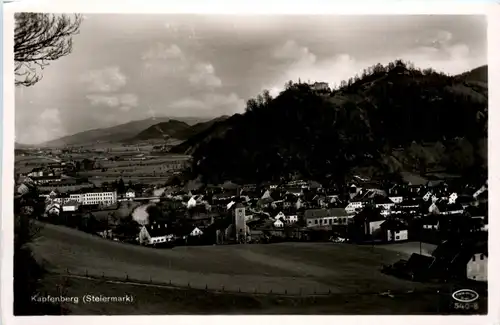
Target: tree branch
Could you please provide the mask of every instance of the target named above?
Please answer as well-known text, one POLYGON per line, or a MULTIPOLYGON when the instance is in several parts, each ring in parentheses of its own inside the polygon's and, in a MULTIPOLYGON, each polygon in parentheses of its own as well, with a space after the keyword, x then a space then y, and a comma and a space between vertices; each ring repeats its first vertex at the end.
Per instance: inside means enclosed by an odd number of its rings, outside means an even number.
POLYGON ((71 53, 72 49, 72 36, 78 34, 82 18, 81 14, 69 15, 61 15, 34 13, 18 13, 14 15, 16 22, 14 40, 15 80, 15 86, 32 86, 42 79, 41 71, 51 62, 71 53))

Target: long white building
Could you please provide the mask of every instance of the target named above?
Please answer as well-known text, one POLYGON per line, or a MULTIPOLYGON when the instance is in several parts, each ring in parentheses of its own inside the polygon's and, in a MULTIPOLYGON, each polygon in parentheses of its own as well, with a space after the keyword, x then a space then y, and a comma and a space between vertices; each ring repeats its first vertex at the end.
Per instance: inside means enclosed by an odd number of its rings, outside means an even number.
POLYGON ((79 203, 83 205, 96 205, 94 204, 111 205, 117 203, 117 192, 113 191, 93 190, 95 191, 74 194, 70 194, 70 199, 75 200, 79 203))

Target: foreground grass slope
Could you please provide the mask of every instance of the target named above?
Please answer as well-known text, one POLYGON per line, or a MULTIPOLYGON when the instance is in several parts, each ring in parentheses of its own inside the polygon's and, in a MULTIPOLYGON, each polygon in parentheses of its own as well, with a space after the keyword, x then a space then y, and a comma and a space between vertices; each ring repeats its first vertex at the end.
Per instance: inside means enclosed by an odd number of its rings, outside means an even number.
MULTIPOLYGON (((44 277, 42 290, 49 294, 58 295, 61 291, 70 296, 80 296, 84 294, 102 295, 107 297, 129 295, 134 297, 134 301, 130 303, 124 303, 64 304, 65 314, 78 315, 161 315, 184 314, 300 314, 373 315, 436 314, 449 313, 450 297, 447 292, 439 294, 435 292, 419 292, 396 294, 391 297, 378 294, 335 294, 324 297, 286 297, 274 295, 262 295, 258 296, 245 294, 215 293, 192 289, 180 290, 155 287, 112 283, 96 280, 77 279, 56 275, 44 277)), ((480 313, 485 313, 484 305, 480 313)))
POLYGON ((109 241, 74 230, 52 225, 45 225, 33 248, 36 255, 48 270, 64 274, 68 269, 71 273, 126 278, 172 284, 200 288, 220 289, 224 287, 226 291, 261 292, 287 292, 291 294, 307 294, 332 292, 341 293, 381 292, 388 290, 411 290, 417 288, 426 288, 426 285, 406 281, 382 274, 379 271, 381 264, 394 262, 405 256, 393 251, 377 247, 360 247, 352 245, 345 245, 297 243, 288 243, 269 245, 244 245, 226 246, 176 247, 171 250, 158 250, 109 241))

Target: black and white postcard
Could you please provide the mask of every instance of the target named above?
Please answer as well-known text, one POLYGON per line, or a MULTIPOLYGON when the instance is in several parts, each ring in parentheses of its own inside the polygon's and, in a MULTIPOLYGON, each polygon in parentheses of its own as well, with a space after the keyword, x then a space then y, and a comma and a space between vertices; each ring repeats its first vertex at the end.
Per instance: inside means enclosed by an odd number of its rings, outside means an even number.
POLYGON ((218 11, 207 2, 175 11, 165 4, 103 4, 78 2, 73 5, 7 3, 4 8, 4 120, 2 223, 2 292, 2 309, 16 324, 23 315, 38 324, 51 318, 41 316, 292 315, 414 315, 474 315, 487 324, 498 314, 491 285, 494 274, 488 242, 495 175, 489 172, 489 136, 489 96, 495 65, 491 37, 496 7, 481 4, 445 9, 404 9, 404 0, 395 5, 363 2, 363 8, 338 13, 333 5, 290 13, 283 2, 281 13, 273 5, 267 13, 261 0, 254 4, 262 10, 236 10, 237 4, 228 3, 218 11))

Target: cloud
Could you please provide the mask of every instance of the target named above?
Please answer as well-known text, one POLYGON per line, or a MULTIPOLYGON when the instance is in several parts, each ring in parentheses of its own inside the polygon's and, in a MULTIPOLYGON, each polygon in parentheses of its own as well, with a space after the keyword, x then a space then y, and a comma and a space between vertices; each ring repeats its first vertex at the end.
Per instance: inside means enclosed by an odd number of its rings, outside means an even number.
POLYGON ((142 60, 158 60, 179 59, 183 59, 184 57, 182 50, 175 44, 168 46, 162 43, 157 43, 142 54, 142 60))
POLYGON ((91 70, 87 72, 81 76, 81 81, 88 86, 88 91, 93 92, 114 92, 124 87, 127 83, 127 77, 123 74, 118 66, 112 66, 97 70, 91 70))
POLYGON ((292 40, 288 40, 281 46, 275 49, 273 53, 274 58, 279 59, 285 60, 292 61, 296 64, 314 64, 316 61, 316 55, 312 53, 307 47, 300 46, 296 41, 292 40))
POLYGON ((36 121, 36 123, 31 123, 28 127, 16 129, 16 141, 27 144, 40 143, 48 141, 56 137, 64 135, 65 131, 61 119, 59 108, 50 108, 42 111, 37 117, 32 115, 32 121, 36 121))
POLYGON ((148 71, 148 77, 155 76, 164 77, 187 78, 187 81, 193 86, 209 87, 214 88, 222 86, 222 81, 216 74, 213 64, 199 60, 196 58, 185 54, 178 45, 172 44, 168 46, 162 43, 157 43, 144 52, 141 57, 143 61, 145 71, 148 71))
POLYGON ((200 116, 212 116, 230 114, 239 113, 243 112, 245 105, 245 101, 236 94, 234 92, 227 95, 209 93, 201 96, 201 98, 184 98, 174 102, 169 107, 178 111, 175 115, 180 116, 184 116, 192 114, 197 114, 200 116))
POLYGON ((172 44, 168 46, 162 43, 157 43, 142 53, 141 58, 143 62, 144 71, 148 72, 148 77, 155 76, 159 76, 174 75, 186 69, 188 65, 188 63, 185 55, 179 46, 175 44, 172 44))
POLYGON ((210 87, 221 87, 222 83, 221 79, 215 74, 215 70, 212 64, 206 63, 196 63, 193 68, 188 78, 189 82, 193 85, 198 85, 210 87))
POLYGON ((101 106, 116 107, 122 109, 120 110, 129 111, 132 107, 136 107, 138 104, 138 97, 134 94, 129 93, 125 94, 110 95, 96 94, 91 94, 86 96, 92 106, 101 106))
POLYGON ((386 64, 398 58, 414 63, 415 67, 423 69, 430 68, 452 74, 458 74, 484 64, 483 58, 472 56, 469 48, 466 44, 452 43, 453 35, 445 31, 439 31, 431 38, 434 42, 427 45, 423 45, 411 48, 395 56, 393 54, 382 56, 375 56, 369 59, 360 60, 346 53, 318 59, 316 55, 306 47, 302 46, 294 41, 288 41, 272 53, 273 58, 280 60, 284 65, 283 73, 269 82, 263 84, 262 88, 269 89, 272 95, 276 95, 283 90, 285 82, 289 80, 297 81, 299 78, 304 81, 327 81, 331 86, 362 72, 366 68, 378 63, 386 64), (430 46, 436 43, 440 46, 430 46))

